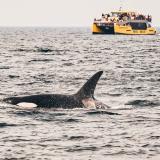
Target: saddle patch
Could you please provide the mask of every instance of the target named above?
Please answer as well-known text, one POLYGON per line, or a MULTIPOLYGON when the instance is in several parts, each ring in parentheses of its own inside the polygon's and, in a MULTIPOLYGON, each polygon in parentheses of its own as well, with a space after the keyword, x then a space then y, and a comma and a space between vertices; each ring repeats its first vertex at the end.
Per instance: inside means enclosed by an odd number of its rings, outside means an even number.
POLYGON ((96 108, 96 105, 94 100, 92 99, 94 98, 85 98, 87 99, 83 99, 82 102, 86 109, 87 108, 96 108))

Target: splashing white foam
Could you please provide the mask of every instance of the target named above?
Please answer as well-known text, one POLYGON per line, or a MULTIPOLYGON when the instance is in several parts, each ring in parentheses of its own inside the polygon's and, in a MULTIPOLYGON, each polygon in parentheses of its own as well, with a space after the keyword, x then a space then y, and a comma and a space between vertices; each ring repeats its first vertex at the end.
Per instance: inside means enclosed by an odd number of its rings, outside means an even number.
POLYGON ((87 98, 82 100, 83 105, 87 108, 96 108, 95 103, 95 101, 91 98, 87 98))

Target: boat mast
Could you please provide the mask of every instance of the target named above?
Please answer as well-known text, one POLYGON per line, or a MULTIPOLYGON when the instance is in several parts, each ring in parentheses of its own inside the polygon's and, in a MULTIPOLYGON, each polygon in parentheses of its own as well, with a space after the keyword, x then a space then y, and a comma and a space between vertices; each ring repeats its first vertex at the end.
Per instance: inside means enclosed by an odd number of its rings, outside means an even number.
POLYGON ((120 4, 119 11, 122 11, 123 9, 123 1, 125 0, 120 0, 120 4))

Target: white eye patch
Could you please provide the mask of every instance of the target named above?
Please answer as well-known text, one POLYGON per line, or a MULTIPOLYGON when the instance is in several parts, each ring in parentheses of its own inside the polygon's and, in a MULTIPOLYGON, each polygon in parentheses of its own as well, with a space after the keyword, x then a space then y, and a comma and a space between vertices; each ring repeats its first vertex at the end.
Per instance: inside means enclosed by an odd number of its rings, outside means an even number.
POLYGON ((31 109, 36 107, 38 106, 34 103, 23 102, 19 103, 18 102, 17 106, 28 109, 31 109))
POLYGON ((87 108, 96 108, 95 101, 91 98, 87 98, 82 100, 83 105, 87 108))

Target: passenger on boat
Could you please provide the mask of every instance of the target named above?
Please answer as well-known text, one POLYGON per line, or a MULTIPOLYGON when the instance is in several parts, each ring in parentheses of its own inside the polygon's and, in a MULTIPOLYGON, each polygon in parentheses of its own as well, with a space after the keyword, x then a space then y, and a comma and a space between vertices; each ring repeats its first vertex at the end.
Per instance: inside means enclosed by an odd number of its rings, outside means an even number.
POLYGON ((148 13, 147 19, 150 23, 152 20, 151 14, 150 16, 148 13))

